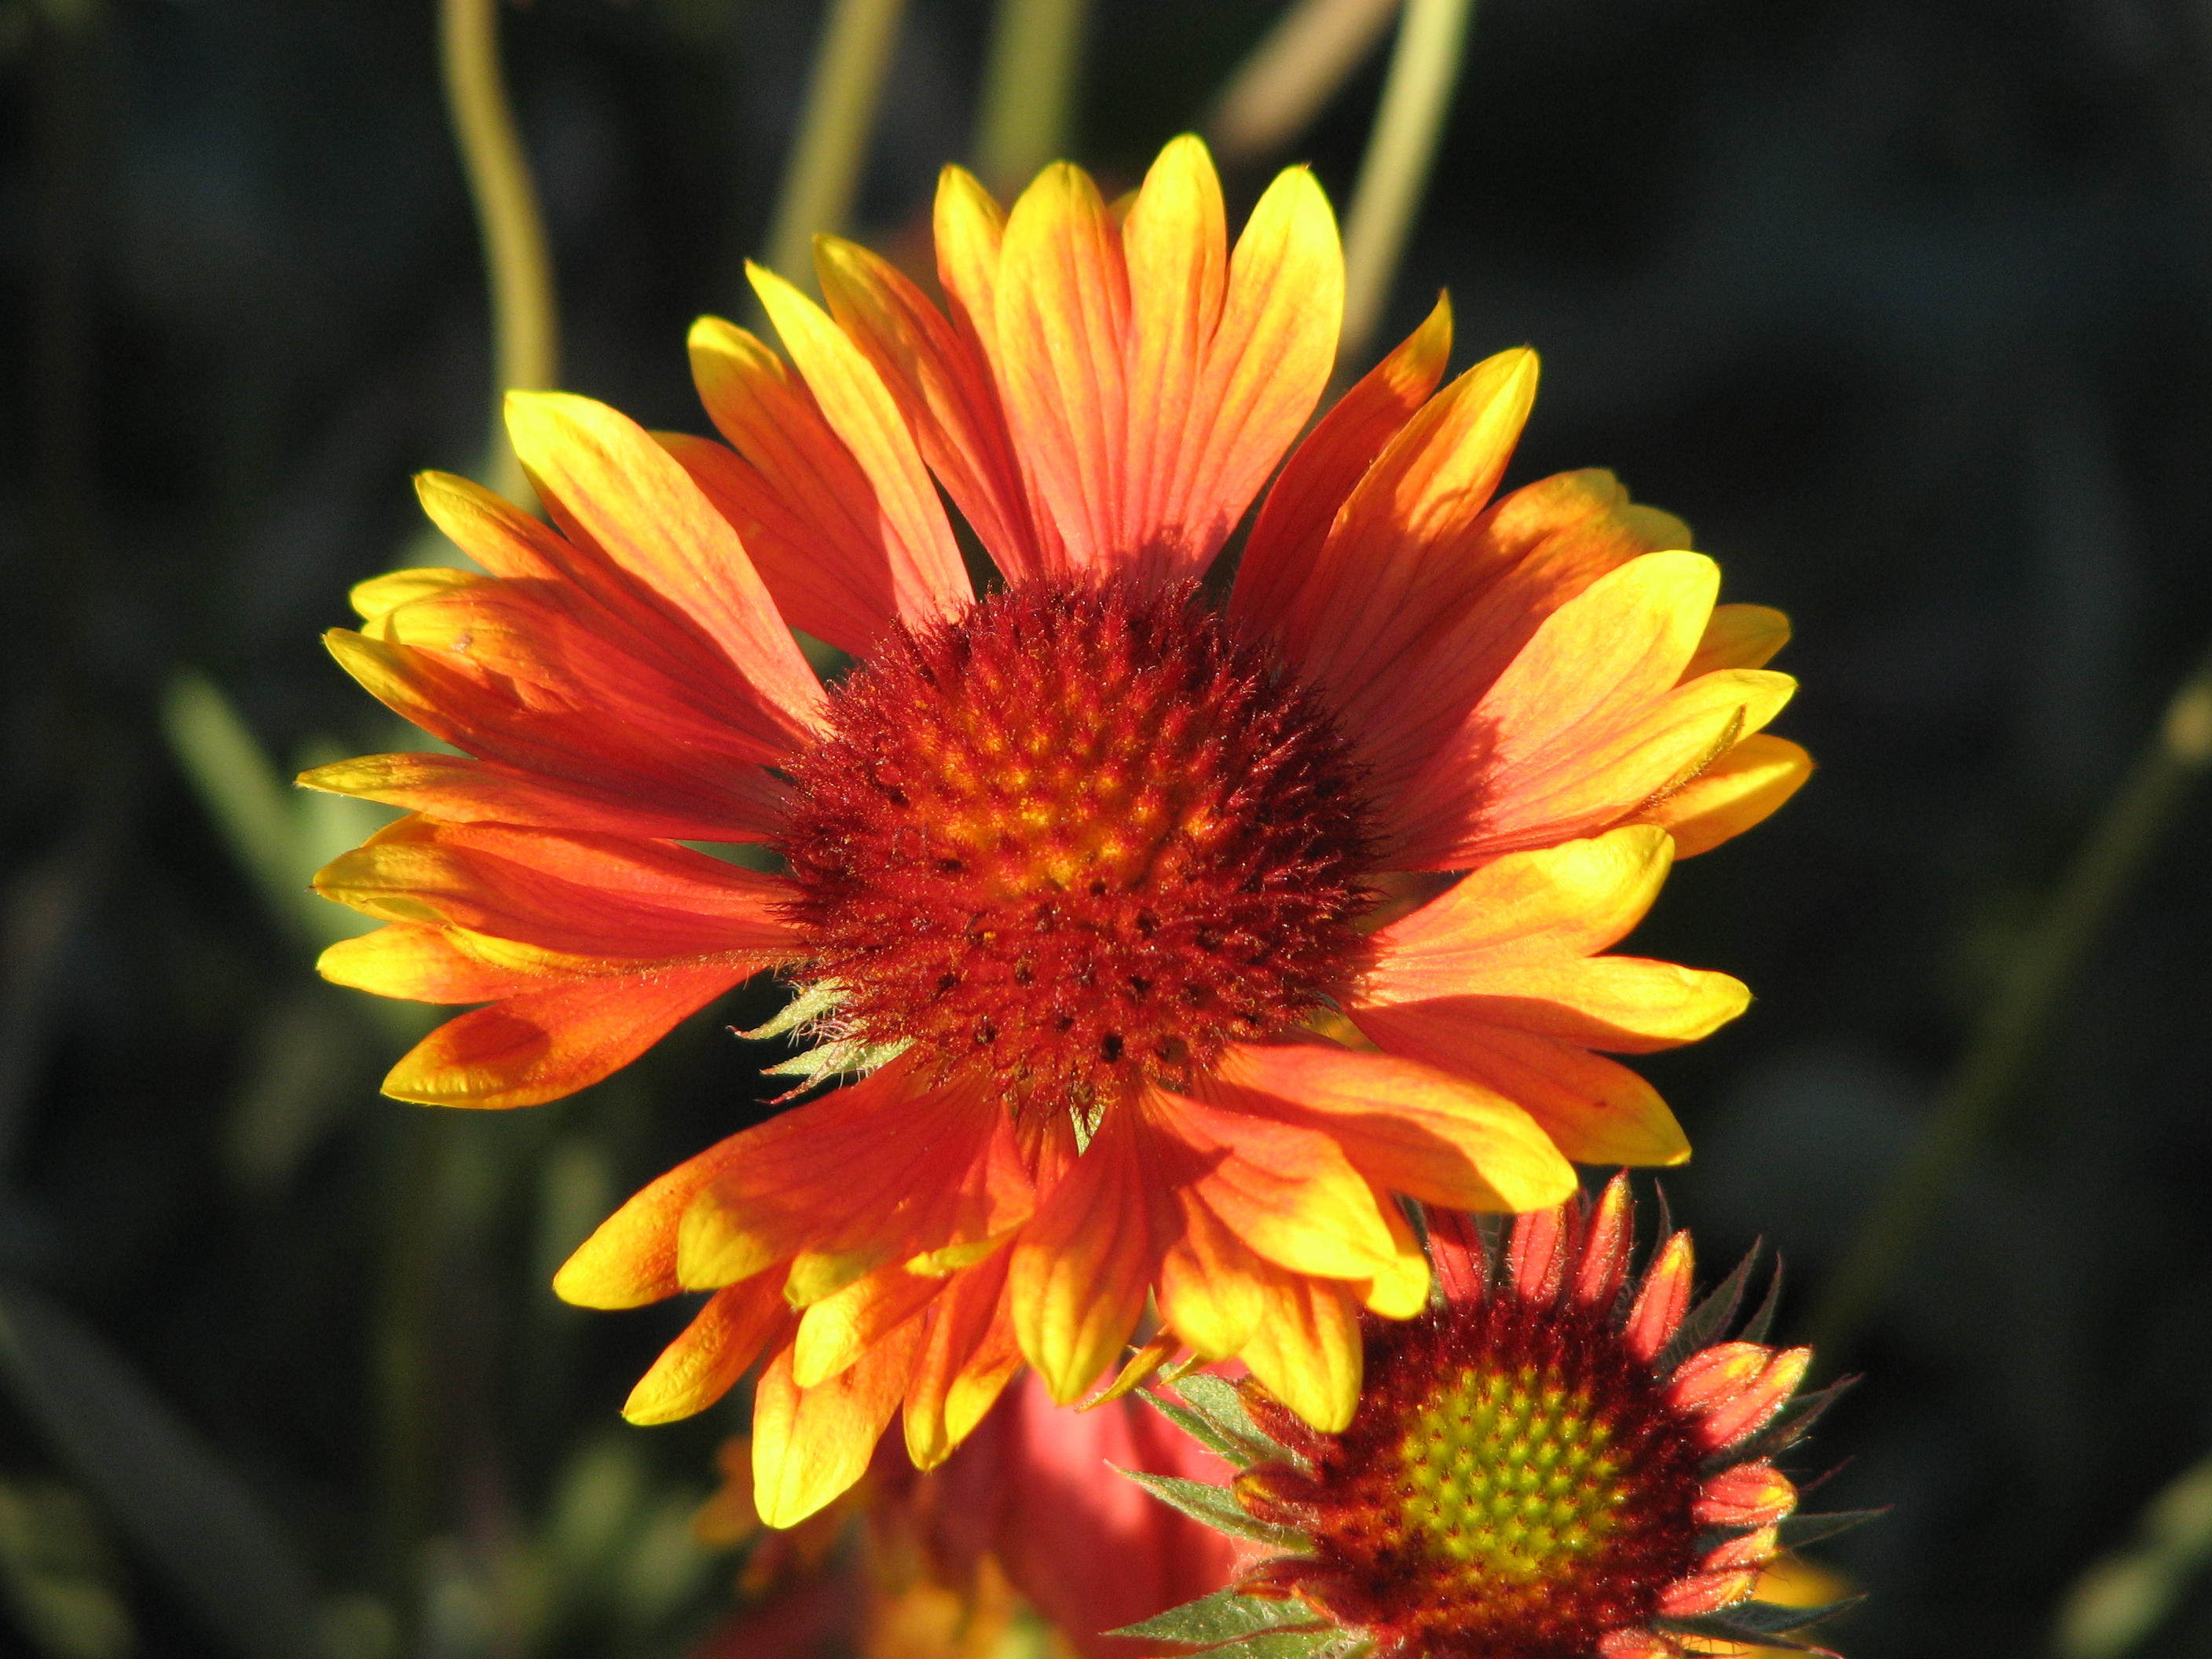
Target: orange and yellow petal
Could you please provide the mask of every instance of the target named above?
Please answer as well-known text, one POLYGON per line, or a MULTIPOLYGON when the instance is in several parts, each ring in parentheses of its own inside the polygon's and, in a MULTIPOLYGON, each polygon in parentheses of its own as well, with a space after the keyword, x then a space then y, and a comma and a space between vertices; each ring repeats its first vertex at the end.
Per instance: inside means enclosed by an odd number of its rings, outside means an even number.
POLYGON ((566 392, 510 392, 507 427, 517 454, 554 518, 572 539, 588 541, 624 573, 670 603, 719 651, 730 672, 755 694, 762 716, 758 735, 771 744, 796 744, 810 735, 819 716, 822 692, 735 532, 676 461, 639 426, 603 404, 566 392))
POLYGON ((977 345, 946 319, 913 283, 877 254, 842 239, 825 236, 817 240, 815 256, 818 279, 836 323, 872 362, 911 426, 923 458, 999 567, 1013 580, 1033 580, 1045 568, 1037 527, 988 365, 977 345))
POLYGON ((1063 163, 1048 169, 1025 191, 1001 226, 975 200, 973 181, 949 173, 939 202, 939 258, 947 289, 991 365, 1007 429, 1042 520, 1037 559, 1043 574, 1133 570, 1157 580, 1201 574, 1309 416, 1333 368, 1344 276, 1334 219, 1318 186, 1300 169, 1285 173, 1268 190, 1231 251, 1218 181, 1202 142, 1186 136, 1165 147, 1122 214, 1103 202, 1090 177, 1063 163))
POLYGON ((487 822, 655 839, 736 842, 761 839, 775 832, 782 822, 785 787, 767 771, 743 767, 714 780, 716 799, 696 803, 670 798, 678 792, 663 791, 658 802, 628 792, 568 779, 552 779, 520 767, 465 756, 410 752, 361 757, 313 768, 295 780, 303 787, 368 799, 458 823, 487 822))
POLYGON ((1697 651, 1682 673, 1685 680, 1723 668, 1763 668, 1789 641, 1792 633, 1787 615, 1770 606, 1736 603, 1716 605, 1697 651))
POLYGON ((1219 185, 1202 143, 1185 136, 1162 150, 1121 226, 1131 295, 1129 463, 1122 533, 1142 554, 1138 568, 1161 580, 1200 574, 1311 413, 1334 366, 1342 306, 1343 263, 1333 215, 1320 188, 1304 168, 1285 171, 1262 196, 1224 266, 1224 228, 1219 185))
POLYGON ((942 169, 933 210, 933 240, 938 272, 955 326, 994 363, 1000 353, 997 333, 997 297, 1008 216, 1006 210, 974 175, 954 165, 942 169))
POLYGON ((1005 1293, 1010 1256, 1001 1250, 973 1267, 955 1273, 943 1292, 922 1314, 922 1344, 903 1407, 904 1439, 916 1468, 927 1469, 943 1461, 977 1425, 1020 1368, 1023 1360, 1005 1293))
POLYGON ((797 938, 776 910, 790 891, 786 881, 669 843, 485 823, 455 824, 414 815, 391 824, 317 873, 316 891, 380 920, 446 926, 585 959, 656 961, 727 953, 762 966, 794 955, 797 938))
POLYGON ((1019 1224, 1034 1200, 1018 1161, 1009 1154, 1006 1116, 969 1088, 922 1086, 906 1061, 895 1060, 865 1079, 739 1134, 744 1154, 698 1191, 684 1212, 677 1233, 677 1276, 689 1288, 714 1288, 783 1265, 786 1295, 798 1307, 828 1297, 889 1262, 984 1243, 1019 1224))
POLYGON ((1279 635, 1305 607, 1304 590, 1339 510, 1358 480, 1436 389, 1448 364, 1452 340, 1452 313, 1448 298, 1440 297, 1425 320, 1339 400, 1295 449, 1265 498, 1240 562, 1231 601, 1231 614, 1263 634, 1279 635))
POLYGON ((765 343, 748 331, 710 315, 696 320, 687 338, 693 377, 702 403, 726 444, 665 434, 658 436, 736 531, 786 620, 850 652, 861 651, 900 615, 901 585, 868 474, 834 432, 810 388, 765 343))
POLYGON ((388 1073, 380 1087, 387 1096, 422 1104, 500 1109, 540 1104, 573 1094, 631 1063, 682 1020, 751 975, 752 966, 714 963, 656 966, 643 973, 588 977, 517 995, 448 1021, 425 1037, 388 1073))
POLYGON ((1707 851, 1763 821, 1786 803, 1810 777, 1814 762, 1802 746, 1762 732, 1742 739, 1689 782, 1639 809, 1634 818, 1667 830, 1675 841, 1677 857, 1687 857, 1707 851))
POLYGON ((1697 1040, 1741 1013, 1748 1004, 1748 990, 1728 975, 1632 957, 1593 955, 1631 929, 1648 909, 1671 863, 1674 848, 1664 830, 1640 824, 1544 849, 1504 855, 1472 873, 1428 904, 1377 932, 1376 964, 1353 1011, 1356 1023, 1362 1010, 1448 1000, 1452 1016, 1472 1025, 1504 1026, 1614 1052, 1641 1052, 1697 1040))
POLYGON ((663 1424, 692 1416, 721 1399, 768 1346, 781 1341, 787 1334, 792 1318, 772 1285, 752 1284, 731 1286, 711 1295, 684 1332, 665 1349, 629 1395, 622 1412, 627 1420, 642 1425, 663 1424))
POLYGON ((1544 1127, 1508 1097, 1433 1066, 1395 1054, 1364 1053, 1313 1043, 1235 1046, 1225 1054, 1207 1094, 1254 1115, 1279 1115, 1322 1130, 1370 1181, 1384 1188, 1449 1208, 1516 1212, 1559 1201, 1576 1186, 1573 1171, 1544 1127))
POLYGON ((1688 1139, 1657 1091, 1636 1072, 1574 1042, 1498 1024, 1479 1025, 1450 998, 1418 1003, 1362 1008, 1354 1015, 1359 1030, 1389 1054, 1419 1061, 1510 1103, 1534 1121, 1562 1157, 1577 1163, 1647 1166, 1679 1164, 1690 1156, 1688 1139))
POLYGON ((1326 1432, 1340 1431, 1349 1425, 1358 1401, 1363 1364, 1358 1302, 1348 1288, 1335 1281, 1277 1272, 1269 1275, 1263 1292, 1264 1311, 1257 1327, 1238 1353, 1253 1374, 1280 1403, 1311 1425, 1326 1432))
POLYGON ((1452 734, 1553 613, 1608 572, 1645 553, 1687 546, 1687 529, 1666 515, 1633 503, 1613 474, 1595 469, 1554 475, 1510 492, 1481 514, 1457 552, 1459 599, 1426 629, 1414 657, 1394 672, 1374 675, 1346 691, 1340 717, 1356 732, 1380 793, 1402 787, 1452 734))
POLYGON ((822 1508, 857 1481, 909 1384, 921 1342, 920 1325, 911 1321, 844 1371, 813 1387, 799 1386, 793 1376, 792 1350, 785 1347, 772 1357, 756 1386, 751 1430, 755 1499, 763 1520, 771 1527, 789 1528, 822 1508))
POLYGON ((1055 1401, 1066 1405, 1080 1398, 1120 1353, 1140 1314, 1173 1218, 1166 1213, 1165 1191, 1137 1112, 1107 1111, 1085 1149, 1053 1187, 1012 1249, 1008 1289, 1013 1326, 1023 1352, 1041 1376, 1055 1401))
POLYGON ((1192 1188, 1184 1186, 1175 1192, 1180 1225, 1163 1257, 1156 1288, 1161 1316, 1176 1336, 1205 1358, 1216 1361, 1237 1354, 1251 1338, 1268 1310, 1267 1285, 1272 1277, 1265 1264, 1192 1188))
POLYGON ((1060 532, 1069 571, 1111 570, 1124 550, 1120 507, 1124 491, 1128 407, 1124 355, 1129 314, 1128 281, 1116 230, 1090 176, 1066 163, 1055 163, 1027 188, 1007 216, 996 273, 994 367, 1011 432, 1033 488, 1060 532))
POLYGON ((1142 1109, 1158 1136, 1196 1156, 1169 1177, 1178 1186, 1185 1185, 1252 1251, 1293 1273, 1360 1280, 1390 1270, 1406 1249, 1383 1217, 1384 1203, 1332 1133, 1319 1127, 1163 1093, 1147 1097, 1142 1109))
POLYGON ((1463 868, 1508 850, 1590 835, 1626 818, 1646 802, 1685 787, 1782 708, 1795 685, 1786 677, 1763 670, 1720 670, 1678 684, 1711 611, 1718 571, 1703 555, 1680 551, 1645 554, 1606 574, 1554 612, 1467 718, 1461 730, 1385 809, 1407 868, 1463 868))
POLYGON ((1515 349, 1471 368, 1423 406, 1386 446, 1344 501, 1279 631, 1288 659, 1343 704, 1353 703, 1377 679, 1399 680, 1407 653, 1435 639, 1459 614, 1489 572, 1468 555, 1479 538, 1482 507, 1501 477, 1533 403, 1538 373, 1534 353, 1515 349))
POLYGON ((570 1255, 552 1279, 555 1294, 573 1305, 609 1310, 642 1306, 678 1294, 686 1288, 678 1273, 678 1238, 682 1218, 699 1193, 750 1155, 753 1146, 743 1133, 726 1139, 671 1170, 634 1194, 570 1255))
POLYGON ((1597 836, 1499 857, 1467 875, 1426 903, 1376 933, 1376 962, 1361 995, 1364 1002, 1402 1002, 1466 993, 1486 973, 1504 966, 1587 958, 1619 941, 1644 918, 1662 886, 1675 854, 1666 833, 1649 827, 1625 827, 1597 836))
POLYGON ((938 1276, 913 1272, 902 1262, 876 1270, 805 1307, 793 1346, 793 1376, 799 1387, 811 1387, 844 1370, 906 1321, 916 1316, 943 1292, 945 1282, 938 1276))
POLYGON ((404 571, 373 585, 388 590, 365 597, 380 607, 359 631, 332 629, 325 641, 343 667, 394 712, 476 757, 538 775, 545 787, 635 802, 644 810, 708 825, 764 823, 780 790, 763 768, 789 747, 778 720, 720 659, 696 661, 645 631, 622 629, 565 580, 473 577, 424 588, 404 571))
MULTIPOLYGON (((677 596, 661 592, 638 574, 624 568, 580 531, 573 539, 471 480, 431 471, 416 477, 417 495, 428 518, 490 575, 527 584, 532 595, 599 635, 611 646, 708 695, 747 699, 754 696, 712 639, 696 624, 677 596)), ((395 593, 387 577, 355 589, 356 604, 381 601, 395 593)), ((735 724, 748 728, 760 723, 740 716, 735 724)))

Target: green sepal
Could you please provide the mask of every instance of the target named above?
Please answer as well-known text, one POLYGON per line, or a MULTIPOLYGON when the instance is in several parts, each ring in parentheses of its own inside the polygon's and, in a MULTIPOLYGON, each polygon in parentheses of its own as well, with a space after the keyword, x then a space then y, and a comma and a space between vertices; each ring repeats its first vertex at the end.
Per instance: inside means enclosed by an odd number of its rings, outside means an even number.
POLYGON ((800 1091, 833 1076, 871 1072, 895 1059, 910 1045, 910 1039, 887 1043, 872 1043, 858 1038, 835 1040, 763 1069, 764 1074, 801 1078, 800 1091))
POLYGON ((1711 1613, 1686 1618, 1656 1620, 1654 1626, 1669 1633, 1691 1635, 1724 1641, 1790 1647, 1808 1651, 1825 1651, 1787 1638, 1789 1635, 1836 1616, 1866 1600, 1862 1595, 1810 1607, 1751 1601, 1711 1613))
POLYGON ((1177 1510, 1204 1524, 1228 1534, 1250 1539, 1296 1555, 1311 1553, 1310 1540, 1294 1529, 1256 1520, 1241 1509, 1229 1488, 1205 1482, 1127 1469, 1118 1471, 1177 1510))
POLYGON ((1242 1470, 1255 1460, 1222 1430, 1204 1415, 1150 1389, 1139 1389, 1136 1395, 1193 1438, 1242 1470))
POLYGON ((842 989, 834 981, 823 980, 798 988, 794 995, 772 1018, 755 1029, 739 1031, 738 1035, 749 1041, 765 1041, 785 1036, 834 1012, 842 1000, 842 989))
POLYGON ((1218 1648, 1224 1644, 1272 1633, 1340 1633, 1340 1627, 1320 1618, 1312 1608, 1294 1598, 1248 1595, 1232 1585, 1106 1634, 1138 1641, 1176 1643, 1201 1649, 1218 1648))
POLYGON ((1206 1373, 1193 1373, 1183 1377, 1175 1385, 1181 1398, 1239 1449, 1246 1462, 1273 1461, 1297 1463, 1303 1461, 1256 1425, 1237 1386, 1222 1378, 1206 1373))
POLYGON ((1778 1255, 1769 1279, 1766 1291, 1759 1307, 1738 1332, 1739 1340, 1765 1344, 1776 1317, 1784 1277, 1783 1262, 1778 1255))
POLYGON ((1778 1522, 1778 1538, 1783 1547, 1794 1548, 1830 1539, 1889 1513, 1887 1508, 1792 1515, 1778 1522))
POLYGON ((1688 1356, 1718 1341, 1738 1310, 1758 1252, 1756 1245, 1721 1283, 1686 1313, 1674 1333, 1653 1363, 1653 1375, 1667 1378, 1688 1356))
POLYGON ((1362 1634, 1329 1626, 1316 1630, 1266 1633, 1225 1644, 1211 1650, 1219 1659, 1361 1659, 1373 1652, 1372 1642, 1362 1634))

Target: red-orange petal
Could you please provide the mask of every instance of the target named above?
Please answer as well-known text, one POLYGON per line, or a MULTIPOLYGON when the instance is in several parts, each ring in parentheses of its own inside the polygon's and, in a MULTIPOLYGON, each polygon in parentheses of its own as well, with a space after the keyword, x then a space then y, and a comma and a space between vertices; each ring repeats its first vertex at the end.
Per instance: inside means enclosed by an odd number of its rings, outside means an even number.
POLYGON ((1765 1462, 1736 1464, 1711 1476, 1701 1486, 1692 1516, 1701 1528, 1765 1528, 1792 1512, 1799 1497, 1796 1487, 1788 1477, 1765 1462))
POLYGON ((1353 1008, 1352 1017, 1358 1030, 1389 1053, 1416 1060, 1507 1100, 1538 1123, 1563 1157, 1577 1163, 1671 1166, 1689 1156, 1688 1140, 1657 1091, 1637 1073, 1572 1042, 1502 1024, 1476 1023, 1488 1010, 1443 998, 1416 1003, 1353 1008))
POLYGON ((1303 607, 1302 596, 1338 511, 1367 469, 1432 393, 1449 359, 1453 319, 1448 297, 1441 295, 1425 321, 1336 403, 1292 453, 1261 507, 1240 562, 1231 603, 1231 614, 1264 635, 1279 635, 1303 607))
POLYGON ((763 1521, 772 1527, 790 1528, 830 1503, 858 1480, 911 1380, 920 1346, 920 1322, 910 1322, 848 1369, 812 1388, 799 1388, 793 1378, 791 1351, 787 1347, 773 1357, 756 1387, 751 1430, 755 1500, 763 1521))
POLYGON ((422 1041, 389 1072, 381 1087, 392 1097, 428 1104, 479 1108, 508 1108, 541 1103, 572 1094, 630 1063, 682 1019, 750 975, 753 967, 720 960, 698 966, 658 966, 650 974, 587 979, 514 997, 450 1020, 422 1041))
POLYGON ((570 393, 509 392, 507 425, 517 453, 555 520, 575 538, 587 539, 619 567, 681 610, 719 647, 732 673, 757 695, 763 718, 757 736, 787 747, 805 739, 819 719, 823 694, 735 532, 679 465, 644 430, 609 407, 570 393))
POLYGON ((1081 1398, 1117 1355, 1137 1322, 1173 1220, 1165 1212, 1167 1200, 1136 1111, 1109 1109, 1085 1151, 1050 1191, 1012 1249, 1008 1291, 1014 1328, 1023 1352, 1058 1403, 1071 1404, 1081 1398))
POLYGON ((838 324, 872 362, 912 427, 923 456, 1000 569, 1013 581, 1035 580, 1048 568, 988 363, 972 338, 956 329, 908 278, 872 251, 827 235, 816 241, 815 263, 824 295, 838 324))
POLYGON ((1127 276, 1116 230, 1090 177, 1066 163, 1055 163, 1028 186, 1007 218, 997 272, 994 370, 1015 447, 1065 545, 1066 564, 1076 571, 1110 571, 1129 550, 1124 533, 1128 407, 1125 364, 1130 310, 1127 276))
POLYGON ((739 838, 774 823, 770 804, 780 797, 761 764, 777 757, 739 731, 697 716, 682 706, 629 704, 637 721, 609 720, 606 705, 593 702, 590 687, 562 678, 523 680, 488 672, 459 653, 386 642, 341 629, 327 633, 325 643, 346 672, 388 708, 428 732, 492 763, 543 779, 550 788, 574 787, 593 798, 629 799, 647 812, 726 829, 718 838, 739 838))
POLYGON ((777 911, 790 890, 786 881, 666 842, 558 832, 493 823, 453 824, 417 815, 399 820, 317 872, 317 891, 382 920, 447 926, 580 957, 645 962, 714 955, 741 956, 752 968, 786 959, 795 952, 795 935, 777 911))
POLYGON ((791 1317, 772 1285, 754 1285, 732 1286, 712 1295, 684 1332, 666 1347, 630 1392, 622 1414, 634 1425, 659 1425, 692 1416, 719 1401, 758 1357, 763 1348, 786 1337, 791 1317))
POLYGON ((714 805, 691 810, 639 800, 634 794, 570 779, 554 779, 499 762, 440 753, 415 752, 361 757, 312 769, 295 781, 303 787, 370 799, 456 823, 486 822, 655 839, 715 842, 765 839, 782 828, 785 787, 765 769, 744 767, 726 770, 716 781, 726 787, 714 805))
POLYGON ((1648 1362, 1655 1358, 1674 1334, 1688 1307, 1694 1263, 1691 1237, 1686 1231, 1677 1231, 1662 1244, 1646 1271, 1623 1332, 1625 1344, 1638 1358, 1648 1362))

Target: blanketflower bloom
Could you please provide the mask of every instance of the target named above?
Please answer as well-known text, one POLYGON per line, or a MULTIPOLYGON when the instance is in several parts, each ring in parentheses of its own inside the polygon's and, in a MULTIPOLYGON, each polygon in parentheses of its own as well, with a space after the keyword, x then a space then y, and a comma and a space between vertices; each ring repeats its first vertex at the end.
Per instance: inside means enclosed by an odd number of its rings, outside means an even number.
POLYGON ((1773 1297, 1729 1340, 1750 1263, 1693 1309, 1690 1237, 1678 1231, 1659 1244, 1640 1279, 1631 1279, 1632 1209, 1624 1175, 1599 1197, 1521 1216, 1498 1252, 1463 1215, 1432 1215, 1431 1247, 1443 1297, 1430 1312, 1403 1324, 1368 1319, 1368 1391, 1342 1434, 1319 1433, 1261 1389, 1197 1378, 1160 1406, 1239 1469, 1226 1485, 1139 1476, 1166 1502, 1225 1531, 1285 1552, 1249 1566, 1237 1583, 1122 1632, 1198 1651, 1293 1659, 1663 1659, 1773 1644, 1840 1609, 1755 1600, 1786 1539, 1832 1535, 1864 1516, 1797 1516, 1797 1488, 1771 1461, 1799 1440, 1833 1392, 1797 1395, 1811 1354, 1764 1342, 1773 1297))
POLYGON ((1082 1659, 1139 1659, 1161 1649, 1109 1632, 1227 1585, 1250 1547, 1160 1505, 1123 1472, 1215 1483, 1230 1477, 1231 1466, 1134 1398, 1125 1396, 1083 1413, 1057 1409, 1033 1373, 1020 1377, 952 1457, 915 1482, 906 1502, 942 1580, 960 1585, 988 1579, 985 1565, 994 1565, 1082 1659))
POLYGON ((820 1069, 860 1079, 712 1147, 634 1197, 562 1269, 559 1294, 599 1309, 712 1293, 625 1408, 639 1422, 698 1411, 765 1353, 753 1433, 761 1513, 786 1525, 854 1480, 895 1413, 924 1468, 957 1446, 1025 1359, 1066 1403, 1115 1361, 1152 1297, 1170 1340, 1244 1363, 1311 1423, 1341 1427, 1358 1395, 1361 1308, 1403 1319, 1424 1306, 1430 1270, 1395 1194, 1456 1208, 1514 1212, 1559 1201, 1578 1161, 1665 1164, 1687 1148, 1656 1093, 1611 1058, 1700 1038, 1746 1006, 1735 980, 1607 951, 1644 914, 1669 866, 1770 813, 1807 774, 1802 750, 1759 732, 1792 688, 1762 665, 1788 633, 1777 612, 1716 603, 1716 567, 1602 472, 1563 474, 1491 500, 1531 403, 1535 357, 1508 350, 1443 386, 1451 325, 1443 303, 1284 459, 1332 374, 1342 264, 1328 204, 1303 169, 1278 178, 1231 249, 1218 179, 1200 143, 1169 144, 1123 214, 1072 166, 1054 166, 1006 212, 964 172, 945 173, 935 212, 945 311, 874 254, 832 238, 817 246, 827 312, 765 271, 752 279, 792 360, 714 319, 690 336, 700 396, 724 441, 653 434, 579 396, 515 394, 508 428, 552 526, 454 477, 421 480, 428 513, 483 569, 398 572, 356 590, 363 627, 331 635, 338 659, 388 706, 462 752, 370 756, 305 778, 411 812, 319 877, 320 890, 391 924, 325 955, 329 977, 394 997, 483 1006, 444 1024, 398 1063, 385 1089, 409 1101, 498 1108, 551 1100, 605 1077, 739 981, 773 967, 801 986, 820 1069), (1279 462, 1224 597, 1200 586, 1279 462), (862 659, 834 687, 809 668, 794 629, 862 659), (1000 579, 972 580, 939 487, 1000 579), (775 874, 687 845, 734 842, 780 854, 775 874))

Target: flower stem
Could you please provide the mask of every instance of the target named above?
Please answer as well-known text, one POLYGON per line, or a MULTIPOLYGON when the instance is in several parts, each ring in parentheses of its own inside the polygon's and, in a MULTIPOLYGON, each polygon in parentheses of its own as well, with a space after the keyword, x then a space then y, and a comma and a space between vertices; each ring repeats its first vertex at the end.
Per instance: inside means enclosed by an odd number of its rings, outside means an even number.
POLYGON ((1374 49, 1398 10, 1401 0, 1297 0, 1233 72, 1203 125, 1221 164, 1231 167, 1271 155, 1297 138, 1374 49))
POLYGON ((506 496, 520 495, 526 482, 504 433, 501 407, 507 390, 550 388, 557 377, 557 324, 550 260, 538 201, 502 76, 498 46, 497 0, 441 0, 441 62, 449 116, 477 216, 489 291, 493 339, 492 400, 487 461, 489 486, 506 496))
POLYGON ((976 169, 988 186, 1000 196, 1012 196, 1051 161, 1060 158, 1066 145, 1088 5, 1086 0, 1000 0, 984 80, 976 141, 976 169))
POLYGON ((1340 361, 1350 366, 1360 362, 1388 300, 1412 223, 1427 183, 1449 104, 1461 72, 1474 0, 1407 0, 1374 126, 1347 216, 1346 234, 1346 298, 1340 361))
POLYGON ((2075 856, 2035 932, 2015 957, 1936 1099, 1916 1140, 1868 1212, 1814 1312, 1812 1341, 1831 1369, 1846 1355, 1900 1271, 1908 1265, 1946 1191, 1995 1123, 2049 1034, 2062 998, 2124 896, 2186 802, 2191 788, 2212 766, 2212 649, 2209 649, 2169 702, 2160 726, 2075 856))
POLYGON ((816 233, 842 231, 849 213, 882 86, 904 8, 902 0, 835 0, 811 70, 804 108, 767 240, 765 262, 770 269, 805 287, 812 287, 811 240, 816 233))

